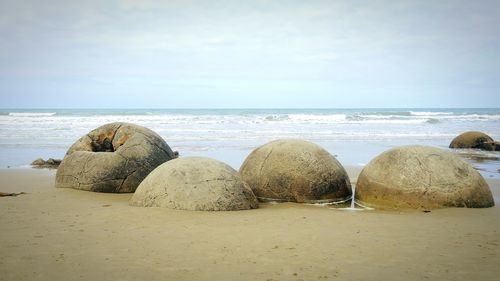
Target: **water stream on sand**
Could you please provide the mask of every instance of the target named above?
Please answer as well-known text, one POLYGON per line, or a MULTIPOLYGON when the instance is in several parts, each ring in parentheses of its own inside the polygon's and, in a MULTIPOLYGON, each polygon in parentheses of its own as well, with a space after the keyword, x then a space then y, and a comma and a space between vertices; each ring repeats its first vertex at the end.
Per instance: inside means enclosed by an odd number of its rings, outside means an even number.
POLYGON ((350 207, 342 208, 337 208, 341 210, 354 211, 370 210, 374 210, 371 208, 367 207, 360 204, 355 201, 355 192, 356 186, 354 185, 356 184, 352 185, 352 197, 350 207), (362 208, 356 208, 356 205, 358 205, 362 208))
POLYGON ((355 185, 352 185, 352 198, 351 202, 350 209, 355 209, 355 185))

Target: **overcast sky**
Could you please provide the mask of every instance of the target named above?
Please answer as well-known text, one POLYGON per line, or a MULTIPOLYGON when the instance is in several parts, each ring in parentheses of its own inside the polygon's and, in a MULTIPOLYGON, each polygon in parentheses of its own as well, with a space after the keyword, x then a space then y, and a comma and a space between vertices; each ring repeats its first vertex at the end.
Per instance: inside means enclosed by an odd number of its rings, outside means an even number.
POLYGON ((500 1, 333 1, 176 1, 134 1, 130 0, 68 1, 40 1, 0 0, 0 107, 43 108, 105 108, 116 107, 165 108, 198 108, 353 107, 500 107, 500 1))

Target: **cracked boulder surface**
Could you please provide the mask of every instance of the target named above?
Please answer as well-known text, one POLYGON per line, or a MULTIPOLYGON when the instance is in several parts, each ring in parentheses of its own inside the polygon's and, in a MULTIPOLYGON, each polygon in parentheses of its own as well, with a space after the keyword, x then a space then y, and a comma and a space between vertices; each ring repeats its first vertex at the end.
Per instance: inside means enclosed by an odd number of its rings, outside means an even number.
POLYGON ((238 172, 224 163, 213 159, 202 157, 184 157, 167 162, 158 167, 149 175, 144 180, 139 186, 130 201, 130 205, 146 207, 163 207, 173 209, 201 211, 227 211, 253 209, 258 207, 257 199, 249 187, 241 178, 238 172))
POLYGON ((72 188, 96 192, 125 193, 134 192, 142 180, 155 168, 165 162, 177 157, 167 144, 158 134, 144 127, 128 123, 110 123, 97 128, 82 137, 69 148, 57 171, 55 185, 59 188, 72 188))
POLYGON ((492 194, 485 180, 471 165, 452 153, 444 150, 428 146, 410 145, 391 149, 374 158, 367 164, 359 175, 355 191, 356 199, 362 203, 372 207, 395 209, 430 209, 450 207, 462 207, 475 208, 490 207, 494 205, 492 194))
POLYGON ((316 144, 301 140, 276 140, 263 145, 252 151, 241 166, 240 171, 243 180, 247 182, 254 193, 260 200, 265 201, 272 200, 304 203, 325 202, 332 202, 346 199, 350 197, 352 193, 349 178, 343 166, 328 152, 316 144))
POLYGON ((461 134, 454 138, 450 144, 448 148, 472 148, 486 150, 491 151, 500 150, 500 145, 497 146, 493 139, 491 137, 484 133, 476 131, 469 131, 461 134))

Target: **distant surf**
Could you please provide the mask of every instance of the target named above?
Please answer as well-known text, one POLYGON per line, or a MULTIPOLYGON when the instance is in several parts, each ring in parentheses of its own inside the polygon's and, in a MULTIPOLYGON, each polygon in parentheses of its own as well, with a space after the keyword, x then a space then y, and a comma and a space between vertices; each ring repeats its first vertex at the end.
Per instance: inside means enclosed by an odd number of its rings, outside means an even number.
MULTIPOLYGON (((33 153, 29 158, 54 157, 58 155, 48 155, 48 151, 55 151, 62 156, 71 143, 94 128, 109 122, 130 122, 150 128, 159 134, 171 145, 185 155, 196 155, 217 156, 222 160, 229 155, 236 155, 240 158, 256 146, 275 139, 289 138, 304 139, 321 144, 346 164, 366 163, 377 153, 394 146, 404 144, 426 144, 446 148, 451 139, 462 132, 472 130, 484 131, 495 139, 500 139, 500 109, 431 109, 427 108, 417 109, 393 108, 395 109, 0 109, 0 152, 4 155, 10 155, 16 159, 23 153, 33 153)), ((0 164, 12 164, 12 160, 5 156, 0 164)), ((231 160, 236 167, 243 159, 231 160)))
POLYGON ((10 112, 6 115, 10 116, 19 117, 40 117, 53 116, 57 114, 56 112, 52 112, 46 113, 48 112, 10 112))

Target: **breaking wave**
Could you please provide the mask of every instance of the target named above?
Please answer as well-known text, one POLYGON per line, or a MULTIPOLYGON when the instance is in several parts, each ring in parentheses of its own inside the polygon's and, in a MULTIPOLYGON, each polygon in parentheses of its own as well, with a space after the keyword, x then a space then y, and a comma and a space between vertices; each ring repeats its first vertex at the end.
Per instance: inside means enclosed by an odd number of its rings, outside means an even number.
POLYGON ((43 117, 54 116, 58 113, 54 112, 10 112, 6 115, 10 116, 19 117, 43 117))

